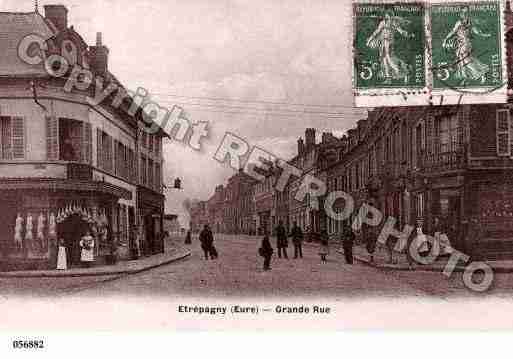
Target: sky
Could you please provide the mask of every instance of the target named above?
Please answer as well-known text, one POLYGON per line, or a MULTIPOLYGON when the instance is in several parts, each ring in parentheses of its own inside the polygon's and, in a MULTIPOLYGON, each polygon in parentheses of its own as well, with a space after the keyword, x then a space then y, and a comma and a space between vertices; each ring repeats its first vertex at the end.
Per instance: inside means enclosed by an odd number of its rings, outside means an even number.
MULTIPOLYGON (((351 0, 192 0, 71 0, 49 1, 41 0, 39 4, 41 14, 45 4, 63 4, 69 9, 69 22, 89 44, 94 44, 97 31, 102 32, 104 44, 110 48, 109 69, 131 90, 141 86, 149 91, 156 102, 171 109, 175 104, 183 107, 192 122, 208 121, 210 136, 203 141, 203 151, 196 152, 180 143, 165 143, 165 183, 171 185, 175 177, 182 178, 183 190, 180 198, 208 199, 217 184, 224 183, 234 171, 212 159, 226 131, 233 132, 253 145, 258 145, 285 159, 294 156, 297 138, 304 135, 305 127, 316 127, 319 138, 322 131, 331 131, 338 136, 355 124, 356 120, 365 117, 363 111, 352 108, 351 83, 351 0)), ((33 11, 34 0, 0 0, 0 11, 33 11)))

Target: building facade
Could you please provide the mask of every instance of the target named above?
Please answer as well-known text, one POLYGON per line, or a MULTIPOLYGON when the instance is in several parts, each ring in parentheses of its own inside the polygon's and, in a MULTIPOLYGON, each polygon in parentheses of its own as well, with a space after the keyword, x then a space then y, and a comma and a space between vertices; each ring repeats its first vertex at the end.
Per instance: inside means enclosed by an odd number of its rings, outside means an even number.
POLYGON ((88 230, 98 239, 95 254, 98 261, 114 253, 125 259, 161 251, 162 247, 158 240, 161 230, 164 198, 162 194, 162 133, 146 137, 152 144, 151 154, 140 150, 141 127, 140 111, 130 116, 126 110, 130 103, 129 97, 122 98, 119 106, 114 106, 111 101, 106 101, 97 106, 91 106, 87 99, 93 89, 65 91, 64 86, 69 72, 58 78, 49 76, 43 65, 29 65, 18 58, 17 45, 28 34, 37 34, 46 40, 48 50, 42 55, 59 54, 75 48, 74 56, 67 58, 70 64, 91 70, 93 74, 117 85, 120 90, 124 88, 108 69, 108 50, 98 33, 96 46, 88 46, 77 32, 67 24, 67 9, 60 5, 46 5, 44 17, 38 13, 0 13, 0 23, 4 36, 0 40, 4 55, 0 60, 0 185, 0 252, 3 268, 52 268, 57 238, 65 240, 71 266, 79 263, 80 257, 78 241, 88 230), (142 163, 145 157, 151 158, 151 162, 142 163))

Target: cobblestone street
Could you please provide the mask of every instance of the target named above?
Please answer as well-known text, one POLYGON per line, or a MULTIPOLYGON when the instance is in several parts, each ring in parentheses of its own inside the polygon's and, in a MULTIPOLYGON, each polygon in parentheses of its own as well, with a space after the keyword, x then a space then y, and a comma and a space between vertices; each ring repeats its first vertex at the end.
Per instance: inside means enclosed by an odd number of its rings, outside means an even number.
MULTIPOLYGON (((168 298, 197 297, 249 297, 257 299, 265 299, 281 297, 338 298, 350 297, 385 298, 408 296, 428 296, 441 299, 459 296, 470 297, 496 295, 510 297, 512 282, 510 274, 497 274, 495 284, 490 293, 480 294, 472 293, 464 287, 460 274, 455 274, 452 278, 448 279, 438 272, 381 270, 358 262, 351 266, 344 263, 343 256, 332 249, 327 264, 320 264, 317 246, 306 243, 304 247, 304 259, 277 259, 276 252, 272 262, 272 271, 266 273, 262 269, 262 260, 257 254, 260 238, 241 236, 216 236, 216 244, 221 256, 216 261, 204 261, 196 236, 191 247, 192 255, 188 258, 138 274, 90 277, 56 278, 10 278, 0 279, 0 295, 5 298, 21 295, 33 297, 53 297, 82 296, 99 297, 123 295, 145 296, 150 294, 168 298)), ((288 251, 291 258, 293 249, 289 246, 288 251)))

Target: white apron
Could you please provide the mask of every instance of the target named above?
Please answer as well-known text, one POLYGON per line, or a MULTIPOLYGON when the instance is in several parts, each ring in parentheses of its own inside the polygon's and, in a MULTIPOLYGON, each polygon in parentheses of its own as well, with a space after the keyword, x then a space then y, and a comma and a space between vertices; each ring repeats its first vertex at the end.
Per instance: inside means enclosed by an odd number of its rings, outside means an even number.
POLYGON ((86 262, 93 262, 94 260, 94 240, 89 236, 90 237, 85 237, 80 241, 81 253, 81 261, 86 262), (86 242, 89 238, 90 245, 90 249, 86 248, 86 242))
POLYGON ((66 270, 67 268, 66 248, 63 246, 59 246, 58 250, 57 267, 58 270, 66 270))

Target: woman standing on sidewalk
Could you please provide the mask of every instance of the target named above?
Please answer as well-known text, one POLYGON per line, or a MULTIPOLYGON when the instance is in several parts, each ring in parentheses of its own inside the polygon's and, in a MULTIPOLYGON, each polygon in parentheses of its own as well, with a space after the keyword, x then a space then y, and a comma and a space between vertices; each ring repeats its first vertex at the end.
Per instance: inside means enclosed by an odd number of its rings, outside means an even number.
POLYGON ((94 262, 94 240, 89 231, 87 231, 85 235, 86 236, 83 236, 79 244, 81 248, 81 261, 84 267, 88 268, 91 267, 92 262, 94 262))

